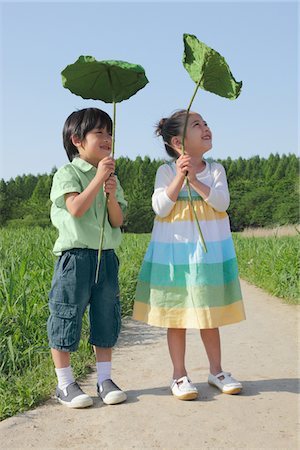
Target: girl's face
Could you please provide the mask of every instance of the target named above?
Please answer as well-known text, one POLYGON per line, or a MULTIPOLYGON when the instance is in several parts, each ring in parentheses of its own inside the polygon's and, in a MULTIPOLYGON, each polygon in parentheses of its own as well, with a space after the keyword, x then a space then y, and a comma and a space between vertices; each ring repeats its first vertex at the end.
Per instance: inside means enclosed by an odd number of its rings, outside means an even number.
POLYGON ((91 164, 97 167, 99 162, 105 157, 110 156, 111 152, 111 143, 112 139, 111 134, 106 128, 95 128, 88 132, 85 137, 84 141, 78 141, 78 144, 75 143, 78 150, 80 157, 91 164))
MULTIPOLYGON (((212 148, 212 134, 207 124, 203 118, 197 113, 189 113, 189 115, 185 139, 185 152, 191 156, 201 156, 212 148)), ((180 152, 181 150, 181 142, 180 144, 180 152)))

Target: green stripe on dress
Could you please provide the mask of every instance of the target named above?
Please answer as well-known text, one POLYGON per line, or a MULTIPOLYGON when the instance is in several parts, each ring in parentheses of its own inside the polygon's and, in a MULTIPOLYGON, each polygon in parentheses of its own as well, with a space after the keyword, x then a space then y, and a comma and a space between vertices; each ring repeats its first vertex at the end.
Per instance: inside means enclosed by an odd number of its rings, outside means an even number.
POLYGON ((222 263, 208 264, 166 265, 144 261, 139 276, 139 280, 150 283, 151 285, 168 287, 166 286, 180 287, 206 285, 220 285, 229 283, 238 277, 238 270, 236 257, 222 263))
MULTIPOLYGON (((188 192, 184 193, 180 192, 176 201, 189 201, 188 192)), ((204 202, 203 197, 199 196, 201 195, 196 194, 192 195, 192 201, 203 200, 204 202)))
POLYGON ((189 308, 196 307, 203 308, 220 307, 231 304, 241 300, 242 297, 239 280, 236 279, 229 283, 224 285, 206 286, 173 287, 157 286, 151 285, 147 282, 138 281, 136 292, 136 301, 162 308, 189 308))

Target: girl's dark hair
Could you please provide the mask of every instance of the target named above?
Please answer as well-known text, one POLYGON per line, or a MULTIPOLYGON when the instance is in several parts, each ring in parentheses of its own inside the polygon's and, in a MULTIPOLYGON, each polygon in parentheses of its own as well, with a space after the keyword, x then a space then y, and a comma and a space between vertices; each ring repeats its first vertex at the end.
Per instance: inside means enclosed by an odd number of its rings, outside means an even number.
POLYGON ((74 112, 66 119, 63 130, 63 144, 67 154, 69 161, 72 161, 75 157, 79 155, 78 151, 76 147, 72 142, 72 136, 76 135, 80 140, 84 140, 85 137, 88 132, 95 128, 106 128, 109 133, 113 132, 112 131, 112 121, 109 115, 105 112, 97 108, 88 108, 80 110, 74 112))
POLYGON ((187 112, 186 110, 179 110, 174 113, 168 118, 162 118, 156 126, 155 133, 158 136, 162 136, 165 145, 166 151, 170 157, 174 158, 178 158, 178 155, 171 145, 170 146, 172 137, 177 136, 182 136, 185 121, 187 112))

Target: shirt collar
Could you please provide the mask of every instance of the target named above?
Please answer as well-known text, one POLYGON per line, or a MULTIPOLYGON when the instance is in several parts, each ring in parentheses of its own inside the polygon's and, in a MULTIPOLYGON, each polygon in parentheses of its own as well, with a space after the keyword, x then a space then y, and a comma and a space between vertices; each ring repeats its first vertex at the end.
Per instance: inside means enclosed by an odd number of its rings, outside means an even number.
POLYGON ((75 157, 72 161, 71 163, 77 167, 83 172, 87 172, 92 169, 96 169, 93 165, 88 162, 84 160, 79 157, 75 157))

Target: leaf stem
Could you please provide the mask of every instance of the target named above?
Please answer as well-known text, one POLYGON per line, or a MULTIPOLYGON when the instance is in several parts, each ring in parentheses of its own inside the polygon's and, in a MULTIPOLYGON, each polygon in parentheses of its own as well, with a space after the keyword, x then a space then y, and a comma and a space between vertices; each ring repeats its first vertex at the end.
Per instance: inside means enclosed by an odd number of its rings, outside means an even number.
MULTIPOLYGON (((99 282, 98 281, 100 265, 102 249, 103 247, 104 234, 105 224, 107 216, 107 206, 109 194, 105 194, 105 198, 103 216, 102 221, 102 225, 100 231, 99 247, 98 251, 97 266, 96 270, 95 283, 99 282)), ((112 149, 111 153, 112 157, 114 157, 115 149, 115 139, 116 117, 116 102, 113 102, 113 114, 112 135, 112 149)))
MULTIPOLYGON (((201 242, 204 252, 207 253, 207 250, 202 233, 198 219, 193 202, 189 181, 187 176, 186 174, 185 179, 188 191, 189 203, 192 209, 193 215, 198 229, 201 242)), ((187 112, 185 120, 183 133, 182 140, 182 152, 183 156, 185 154, 184 145, 189 114, 193 101, 199 88, 202 78, 201 76, 197 84, 190 102, 187 109, 187 112)), ((199 328, 201 328, 200 326, 200 322, 197 309, 194 300, 193 296, 191 296, 193 305, 196 315, 198 323, 199 328)))
POLYGON ((115 138, 116 120, 116 103, 114 100, 113 105, 113 119, 112 136, 112 153, 111 151, 112 158, 114 158, 115 148, 115 138))
POLYGON ((184 154, 184 142, 186 134, 186 130, 188 121, 189 113, 193 102, 199 88, 200 84, 202 80, 202 78, 201 76, 197 84, 192 97, 188 106, 187 110, 186 110, 187 112, 184 125, 182 140, 182 154, 184 154))
POLYGON ((195 221, 199 232, 201 243, 203 247, 205 253, 207 253, 207 249, 202 232, 200 226, 199 221, 197 216, 192 198, 190 186, 188 178, 186 176, 186 182, 188 190, 188 195, 189 199, 192 209, 195 221))
MULTIPOLYGON (((188 194, 189 200, 193 213, 199 233, 201 242, 205 253, 207 253, 207 249, 203 236, 198 219, 193 202, 191 192, 189 181, 187 177, 188 176, 185 176, 186 184, 187 184, 188 194)), ((182 154, 184 154, 185 153, 184 148, 184 143, 185 139, 188 120, 190 110, 195 97, 199 88, 200 84, 202 80, 201 76, 198 81, 192 97, 188 106, 184 126, 182 138, 182 154)))

